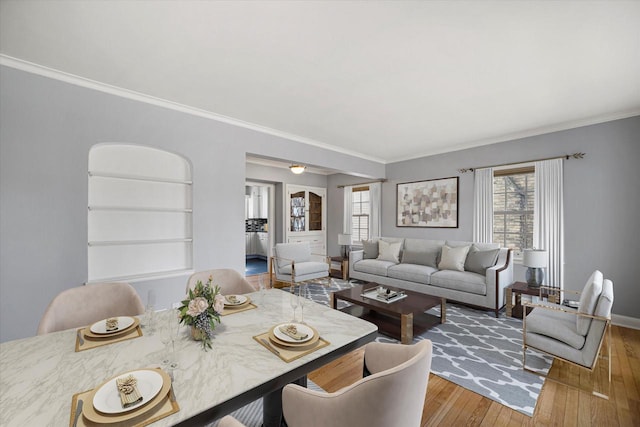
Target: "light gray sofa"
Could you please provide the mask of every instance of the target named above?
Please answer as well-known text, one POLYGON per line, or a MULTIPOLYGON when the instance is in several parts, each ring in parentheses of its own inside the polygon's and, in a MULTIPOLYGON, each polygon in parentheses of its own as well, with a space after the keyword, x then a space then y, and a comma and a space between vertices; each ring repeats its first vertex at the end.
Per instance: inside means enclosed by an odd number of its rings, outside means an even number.
POLYGON ((497 318, 499 310, 505 305, 505 288, 513 282, 513 262, 512 251, 494 244, 454 241, 383 237, 367 242, 363 242, 364 249, 350 251, 349 264, 349 278, 402 288, 494 311, 497 318), (397 249, 398 243, 401 249, 397 258, 389 257, 390 247, 397 249), (458 262, 454 267, 447 265, 452 258, 456 258, 458 262), (463 268, 459 261, 464 257, 464 271, 457 271, 463 268), (469 254, 464 255, 464 247, 469 247, 469 254), (375 252, 381 246, 385 253, 375 252))

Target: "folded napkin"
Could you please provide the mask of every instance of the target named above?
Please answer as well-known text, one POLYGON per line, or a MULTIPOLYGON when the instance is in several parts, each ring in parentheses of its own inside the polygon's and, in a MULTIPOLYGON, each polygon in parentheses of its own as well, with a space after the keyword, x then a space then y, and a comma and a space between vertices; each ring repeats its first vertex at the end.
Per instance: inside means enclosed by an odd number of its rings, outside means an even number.
POLYGON ((106 320, 106 331, 109 332, 114 331, 118 329, 118 318, 109 318, 107 319, 106 320))
POLYGON ((229 295, 225 297, 228 303, 231 304, 238 304, 239 302, 238 298, 234 295, 229 295))
POLYGON ((284 325, 279 328, 280 331, 290 337, 296 340, 303 340, 307 338, 308 334, 297 331, 297 329, 295 325, 289 324, 291 325, 284 325))
POLYGON ((123 408, 126 408, 140 401, 142 401, 143 397, 139 392, 137 388, 137 380, 132 374, 127 376, 116 379, 116 383, 119 393, 121 401, 123 408))

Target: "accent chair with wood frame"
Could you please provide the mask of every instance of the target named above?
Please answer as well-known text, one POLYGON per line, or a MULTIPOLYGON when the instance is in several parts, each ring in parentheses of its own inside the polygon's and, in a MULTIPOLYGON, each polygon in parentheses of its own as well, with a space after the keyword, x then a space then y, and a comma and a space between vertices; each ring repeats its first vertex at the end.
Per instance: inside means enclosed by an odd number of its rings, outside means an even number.
POLYGON ((278 287, 295 285, 310 280, 329 277, 329 266, 324 255, 320 255, 312 254, 309 242, 301 242, 299 243, 278 243, 275 247, 270 262, 270 281, 272 287, 278 287), (314 256, 320 257, 323 261, 313 261, 314 256))
MULTIPOLYGON (((607 391, 603 392, 592 389, 594 395, 608 399, 611 382, 611 311, 614 297, 612 280, 604 279, 600 271, 596 270, 590 277, 580 296, 578 308, 574 309, 563 305, 544 302, 536 303, 524 302, 522 306, 534 308, 528 315, 524 309, 523 328, 523 369, 540 375, 540 372, 529 369, 526 364, 527 349, 533 349, 550 355, 556 358, 594 373, 599 359, 606 364, 608 379, 607 391), (607 343, 605 355, 602 347, 606 338, 607 343)), ((560 291, 556 288, 541 287, 541 296, 560 291)), ((564 383, 548 375, 547 378, 564 383)), ((596 386, 596 380, 592 385, 596 386)))

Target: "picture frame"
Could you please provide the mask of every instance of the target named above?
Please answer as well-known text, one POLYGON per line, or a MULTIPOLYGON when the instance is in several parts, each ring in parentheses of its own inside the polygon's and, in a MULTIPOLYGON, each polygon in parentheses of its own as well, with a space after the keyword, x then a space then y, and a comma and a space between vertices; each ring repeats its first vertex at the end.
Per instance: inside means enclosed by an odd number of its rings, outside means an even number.
POLYGON ((459 177, 454 177, 409 182, 398 183, 396 187, 397 202, 396 207, 397 216, 396 227, 439 228, 458 228, 458 207, 459 177))

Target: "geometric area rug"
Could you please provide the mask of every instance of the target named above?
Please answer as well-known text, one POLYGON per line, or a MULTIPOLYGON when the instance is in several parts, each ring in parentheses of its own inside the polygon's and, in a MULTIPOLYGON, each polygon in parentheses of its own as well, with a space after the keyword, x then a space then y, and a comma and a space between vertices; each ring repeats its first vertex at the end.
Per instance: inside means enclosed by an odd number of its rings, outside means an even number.
MULTIPOLYGON (((418 336, 414 336, 414 343, 427 338, 433 342, 433 351, 431 373, 529 416, 533 415, 538 397, 544 382, 544 377, 522 370, 522 321, 502 314, 497 319, 493 312, 472 309, 466 306, 447 303, 446 323, 437 325, 418 336)), ((333 291, 350 287, 357 283, 338 280, 332 280, 331 286, 310 285, 312 299, 317 302, 328 304, 328 295, 333 291)), ((529 368, 546 373, 551 365, 552 359, 545 355, 528 351, 527 362, 529 368)), ((377 342, 399 342, 394 339, 378 333, 377 342)), ((439 316, 441 307, 437 306, 426 312, 439 316)))
MULTIPOLYGON (((472 309, 465 306, 447 303, 446 323, 437 325, 420 335, 414 337, 414 342, 426 339, 432 340, 433 349, 431 373, 529 416, 533 415, 538 397, 545 378, 523 370, 521 361, 522 351, 522 321, 516 318, 506 317, 502 312, 499 318, 495 318, 493 312, 472 309)), ((331 279, 330 283, 309 283, 308 288, 313 302, 329 305, 329 295, 333 292, 351 287, 362 282, 331 279)), ((231 414, 249 427, 261 426, 262 402, 258 400, 231 414)), ((528 368, 547 373, 553 360, 547 356, 529 351, 527 355, 528 368)), ((375 341, 398 343, 399 341, 379 333, 375 341)), ((438 305, 426 312, 439 316, 440 309, 438 305)), ((319 391, 323 390, 310 380, 307 387, 319 391)), ((338 309, 349 305, 340 299, 338 309)), ((217 421, 207 426, 213 427, 217 425, 217 421)))

